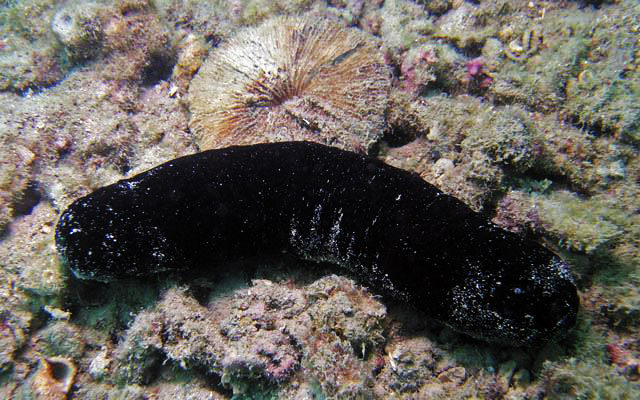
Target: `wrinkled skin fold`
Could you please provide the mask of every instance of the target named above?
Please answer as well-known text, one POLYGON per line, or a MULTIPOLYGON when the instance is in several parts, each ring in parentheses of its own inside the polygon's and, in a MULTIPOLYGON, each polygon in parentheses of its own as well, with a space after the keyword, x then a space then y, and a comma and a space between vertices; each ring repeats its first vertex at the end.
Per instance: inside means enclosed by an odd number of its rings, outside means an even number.
POLYGON ((376 289, 408 301, 428 315, 476 338, 514 345, 536 345, 567 331, 575 324, 579 302, 575 285, 564 261, 546 247, 499 228, 452 196, 446 195, 416 175, 368 157, 309 142, 289 142, 232 147, 208 151, 176 159, 133 177, 102 188, 74 202, 62 215, 56 230, 56 242, 59 253, 76 277, 101 280, 148 275, 163 271, 185 269, 207 271, 216 268, 222 260, 287 252, 306 259, 331 262, 350 270, 376 289))

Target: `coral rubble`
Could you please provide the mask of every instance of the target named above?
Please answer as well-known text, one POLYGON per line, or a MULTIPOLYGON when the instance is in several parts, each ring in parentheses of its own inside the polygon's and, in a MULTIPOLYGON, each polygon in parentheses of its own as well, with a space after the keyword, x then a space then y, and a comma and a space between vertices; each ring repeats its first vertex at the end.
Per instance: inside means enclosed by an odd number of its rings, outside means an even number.
POLYGON ((266 280, 255 280, 252 287, 214 301, 207 307, 201 305, 184 291, 173 289, 167 292, 162 300, 152 311, 140 313, 128 332, 125 340, 116 351, 117 375, 125 382, 148 383, 161 358, 166 358, 183 368, 201 367, 220 374, 222 383, 238 394, 253 391, 258 387, 265 389, 288 381, 310 379, 297 374, 308 362, 316 366, 316 373, 327 373, 325 366, 319 368, 319 363, 335 363, 335 345, 343 346, 345 353, 341 355, 345 368, 361 366, 361 358, 371 354, 381 342, 385 308, 379 303, 370 299, 369 295, 344 278, 329 276, 305 288, 293 288, 266 280), (308 351, 311 345, 318 351, 308 351), (325 321, 334 321, 327 326, 325 321))

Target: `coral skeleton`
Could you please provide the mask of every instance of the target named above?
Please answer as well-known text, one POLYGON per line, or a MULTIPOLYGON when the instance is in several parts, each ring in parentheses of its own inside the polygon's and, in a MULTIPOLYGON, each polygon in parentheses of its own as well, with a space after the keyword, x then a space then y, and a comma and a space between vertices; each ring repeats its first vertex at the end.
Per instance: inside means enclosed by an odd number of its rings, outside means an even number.
POLYGON ((189 95, 191 118, 190 128, 195 132, 201 149, 216 148, 231 144, 252 143, 262 141, 311 140, 344 148, 354 148, 356 144, 366 148, 380 138, 385 127, 384 115, 390 83, 390 75, 382 56, 369 36, 357 30, 344 28, 336 22, 307 18, 277 17, 256 28, 246 28, 211 54, 191 83, 189 95))

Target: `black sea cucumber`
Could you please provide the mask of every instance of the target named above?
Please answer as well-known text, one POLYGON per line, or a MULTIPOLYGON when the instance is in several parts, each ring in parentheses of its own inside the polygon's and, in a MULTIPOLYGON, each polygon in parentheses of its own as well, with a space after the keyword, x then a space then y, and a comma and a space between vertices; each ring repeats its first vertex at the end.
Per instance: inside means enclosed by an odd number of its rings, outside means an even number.
POLYGON ((519 345, 540 343, 574 325, 579 304, 576 288, 565 263, 552 252, 539 244, 498 228, 455 198, 443 193, 414 174, 389 166, 378 160, 311 142, 287 142, 234 147, 207 151, 173 160, 136 176, 99 189, 73 203, 62 215, 56 231, 56 241, 59 253, 77 277, 103 280, 156 273, 163 270, 200 269, 216 268, 216 261, 247 256, 289 252, 307 259, 332 262, 345 267, 365 278, 371 285, 410 302, 428 315, 472 336, 486 340, 519 345))

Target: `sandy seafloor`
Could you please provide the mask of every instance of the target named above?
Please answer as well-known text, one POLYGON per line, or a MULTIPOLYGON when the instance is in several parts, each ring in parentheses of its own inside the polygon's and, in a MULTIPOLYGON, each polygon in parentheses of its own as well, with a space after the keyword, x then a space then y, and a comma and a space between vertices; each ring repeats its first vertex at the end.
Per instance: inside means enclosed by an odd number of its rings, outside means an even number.
POLYGON ((589 1, 465 0, 209 1, 131 0, 99 1, 6 0, 0 6, 0 399, 116 399, 337 398, 640 399, 640 66, 640 4, 633 0, 589 1), (321 126, 319 136, 336 131, 342 147, 364 152, 416 173, 504 227, 545 243, 568 259, 580 291, 581 308, 576 329, 540 348, 512 348, 475 340, 441 325, 407 306, 362 287, 356 277, 330 266, 316 268, 297 260, 256 260, 221 268, 214 274, 189 281, 170 274, 103 284, 74 280, 57 259, 53 236, 59 214, 74 200, 96 189, 177 157, 202 150, 202 139, 190 124, 189 85, 207 55, 217 53, 240 30, 282 14, 326 18, 363 33, 380 54, 390 77, 388 91, 363 105, 385 109, 380 123, 369 126, 348 110, 337 110, 333 123, 310 114, 303 126, 321 126), (352 133, 373 132, 371 142, 352 133))

